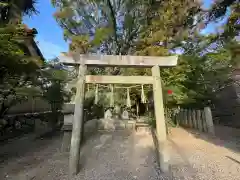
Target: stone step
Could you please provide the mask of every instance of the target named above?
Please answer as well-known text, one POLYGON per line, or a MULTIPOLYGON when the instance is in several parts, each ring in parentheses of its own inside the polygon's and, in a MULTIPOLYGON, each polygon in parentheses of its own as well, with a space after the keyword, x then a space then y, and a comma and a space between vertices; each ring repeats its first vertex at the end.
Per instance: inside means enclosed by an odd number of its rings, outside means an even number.
POLYGON ((136 122, 136 126, 141 127, 145 127, 149 126, 149 124, 142 122, 136 122))
POLYGON ((150 125, 146 123, 142 123, 136 122, 135 127, 135 131, 140 132, 148 132, 146 133, 151 132, 151 126, 148 126, 150 125))

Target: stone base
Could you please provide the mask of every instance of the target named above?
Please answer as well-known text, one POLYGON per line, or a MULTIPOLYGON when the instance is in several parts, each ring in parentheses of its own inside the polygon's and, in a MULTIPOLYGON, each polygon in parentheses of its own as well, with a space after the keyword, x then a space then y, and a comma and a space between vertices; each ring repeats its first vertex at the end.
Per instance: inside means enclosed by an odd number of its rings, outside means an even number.
POLYGON ((62 143, 61 150, 63 152, 69 152, 70 151, 70 147, 72 132, 70 131, 65 131, 63 135, 62 143))
POLYGON ((128 120, 112 119, 101 119, 99 120, 98 121, 98 129, 103 130, 117 130, 130 129, 134 129, 135 127, 135 121, 128 120))
MULTIPOLYGON (((134 120, 130 120, 112 119, 94 119, 88 121, 84 124, 83 140, 86 140, 91 136, 97 132, 97 130, 104 130, 108 131, 123 130, 125 129, 130 130, 134 130, 136 122, 134 120)), ((62 128, 63 132, 64 132, 62 144, 62 148, 61 148, 64 153, 65 150, 65 152, 70 150, 71 137, 72 133, 72 127, 73 115, 69 114, 70 115, 65 115, 64 120, 64 124, 62 128)))
POLYGON ((157 162, 161 171, 165 173, 168 173, 169 171, 169 158, 167 146, 166 140, 165 142, 160 142, 157 137, 156 131, 153 129, 151 129, 151 131, 155 147, 156 156, 157 158, 157 162))

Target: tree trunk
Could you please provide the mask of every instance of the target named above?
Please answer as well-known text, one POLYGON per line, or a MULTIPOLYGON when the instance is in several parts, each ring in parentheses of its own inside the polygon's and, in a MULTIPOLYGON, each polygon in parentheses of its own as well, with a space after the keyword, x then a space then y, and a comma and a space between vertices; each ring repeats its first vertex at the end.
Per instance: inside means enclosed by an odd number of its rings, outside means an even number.
POLYGON ((8 112, 9 108, 9 106, 6 106, 4 102, 4 100, 1 105, 0 114, 0 119, 4 117, 4 115, 8 112))

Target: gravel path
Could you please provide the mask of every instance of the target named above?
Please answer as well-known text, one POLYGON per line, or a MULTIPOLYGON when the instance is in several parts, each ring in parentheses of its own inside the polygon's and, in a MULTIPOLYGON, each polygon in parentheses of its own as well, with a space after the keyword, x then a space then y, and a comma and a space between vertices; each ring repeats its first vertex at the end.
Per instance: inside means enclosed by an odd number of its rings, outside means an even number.
MULTIPOLYGON (((220 140, 212 137, 191 132, 178 128, 172 130, 169 139, 169 146, 171 170, 170 174, 161 174, 158 170, 154 153, 154 147, 151 134, 145 132, 130 133, 125 131, 110 133, 99 133, 88 140, 86 145, 82 148, 81 159, 81 171, 73 180, 132 180, 136 179, 141 180, 153 180, 157 179, 182 180, 240 180, 240 146, 237 141, 226 143, 226 139, 220 140)), ((4 157, 4 161, 0 163, 0 180, 67 180, 68 164, 68 153, 59 153, 61 142, 61 136, 54 136, 53 138, 35 139, 23 139, 21 143, 16 143, 17 147, 14 148, 14 142, 0 149, 0 158, 4 157), (10 154, 6 153, 7 146, 11 147, 10 154), (14 155, 14 151, 19 153, 14 155)))
MULTIPOLYGON (((218 132, 216 134, 221 133, 222 140, 218 138, 212 137, 210 135, 197 133, 193 131, 189 131, 178 128, 175 129, 173 129, 169 139, 169 144, 171 157, 172 179, 191 180, 240 180, 240 139, 236 140, 233 136, 230 142, 228 137, 227 139, 227 135, 223 136, 224 131, 218 132)), ((240 130, 239 133, 240 136, 240 130)))

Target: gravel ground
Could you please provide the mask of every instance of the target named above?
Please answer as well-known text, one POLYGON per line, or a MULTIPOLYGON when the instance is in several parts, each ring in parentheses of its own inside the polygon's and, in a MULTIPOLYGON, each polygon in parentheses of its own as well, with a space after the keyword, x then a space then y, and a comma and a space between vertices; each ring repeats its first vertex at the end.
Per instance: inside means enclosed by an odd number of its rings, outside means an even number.
MULTIPOLYGON (((136 179, 141 180, 153 180, 157 179, 182 180, 240 180, 240 145, 236 138, 233 142, 226 139, 219 139, 205 135, 198 134, 192 131, 187 131, 179 128, 171 129, 169 140, 169 146, 171 170, 169 174, 163 174, 159 172, 154 154, 154 147, 151 134, 144 132, 130 133, 126 131, 107 133, 100 132, 87 141, 87 144, 82 148, 81 159, 81 168, 80 173, 72 180, 132 180, 136 179)), ((67 173, 68 171, 68 153, 60 153, 61 140, 61 136, 56 135, 51 138, 45 136, 43 139, 23 138, 16 142, 12 142, 0 148, 0 180, 63 180, 68 179, 67 173)))
MULTIPOLYGON (((227 135, 223 136, 224 131, 216 132, 221 134, 221 137, 225 137, 224 139, 225 140, 213 137, 209 135, 197 133, 193 131, 185 130, 178 128, 172 130, 169 140, 169 144, 171 157, 172 179, 195 180, 240 180, 240 139, 232 137, 230 142, 227 135)), ((239 133, 240 136, 240 130, 239 133)))

